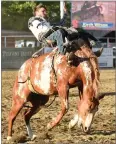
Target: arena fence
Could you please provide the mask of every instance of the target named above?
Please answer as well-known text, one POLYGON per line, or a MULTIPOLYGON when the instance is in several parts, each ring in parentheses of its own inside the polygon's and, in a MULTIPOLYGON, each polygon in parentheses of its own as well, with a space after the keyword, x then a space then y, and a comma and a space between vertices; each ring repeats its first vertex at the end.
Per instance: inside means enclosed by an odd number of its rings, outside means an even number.
POLYGON ((31 57, 35 50, 36 49, 30 48, 22 48, 24 49, 17 48, 19 49, 13 48, 2 48, 1 51, 1 65, 2 69, 19 69, 20 67, 24 62, 25 61, 31 57))
MULTIPOLYGON (((2 48, 1 51, 1 65, 2 69, 19 69, 22 64, 28 59, 30 58, 37 48, 2 48)), ((116 66, 116 49, 110 48, 104 48, 103 52, 100 58, 99 59, 99 66, 102 67, 106 67, 111 68, 116 66)), ((93 48, 93 51, 95 51, 99 49, 100 48, 93 48)))
MULTIPOLYGON (((24 62, 25 61, 32 56, 33 53, 38 49, 40 49, 40 45, 38 41, 33 37, 35 36, 29 35, 10 35, 6 36, 2 36, 1 47, 1 65, 2 69, 19 69, 20 67, 24 62)), ((101 43, 104 48, 103 54, 102 55, 99 59, 99 66, 102 67, 115 67, 116 65, 116 47, 115 38, 103 38, 102 43, 101 43)), ((97 48, 93 48, 93 50, 97 50, 97 48)))

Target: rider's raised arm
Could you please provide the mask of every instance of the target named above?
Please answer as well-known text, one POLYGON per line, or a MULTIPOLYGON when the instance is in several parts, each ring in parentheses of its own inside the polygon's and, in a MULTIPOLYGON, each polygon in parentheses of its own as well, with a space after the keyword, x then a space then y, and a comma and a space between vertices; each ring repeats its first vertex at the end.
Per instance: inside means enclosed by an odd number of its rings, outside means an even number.
POLYGON ((63 26, 65 24, 67 17, 68 14, 66 12, 63 17, 60 21, 61 22, 56 23, 52 23, 51 25, 56 26, 63 26))
POLYGON ((64 13, 63 18, 59 21, 61 22, 51 24, 51 25, 56 26, 64 26, 65 23, 68 15, 66 5, 64 2, 64 8, 63 9, 64 13))

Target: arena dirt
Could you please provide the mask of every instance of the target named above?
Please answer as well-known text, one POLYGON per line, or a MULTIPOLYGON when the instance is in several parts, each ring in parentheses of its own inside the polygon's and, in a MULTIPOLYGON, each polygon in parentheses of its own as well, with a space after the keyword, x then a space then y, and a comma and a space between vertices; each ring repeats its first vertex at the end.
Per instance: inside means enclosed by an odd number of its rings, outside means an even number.
MULTIPOLYGON (((14 123, 13 130, 13 138, 11 142, 8 142, 15 144, 19 143, 32 144, 89 144, 112 144, 116 143, 115 138, 116 127, 115 122, 115 96, 113 95, 106 96, 105 98, 100 101, 100 104, 98 112, 96 114, 92 125, 90 134, 87 134, 83 133, 81 129, 76 126, 71 130, 68 129, 68 126, 69 122, 73 117, 77 110, 76 108, 78 97, 78 92, 77 88, 75 88, 70 90, 69 104, 70 106, 68 111, 64 117, 63 118, 59 125, 58 125, 50 131, 47 132, 46 126, 49 121, 53 119, 52 118, 56 116, 60 109, 60 103, 58 97, 56 99, 52 105, 50 107, 41 109, 37 114, 33 116, 31 120, 31 124, 33 131, 37 136, 37 137, 34 141, 30 141, 27 135, 25 124, 23 118, 23 110, 20 112, 16 119, 14 123)), ((17 75, 17 71, 3 71, 2 74, 2 107, 2 124, 1 133, 2 139, 1 137, 2 144, 6 144, 8 143, 6 139, 7 135, 8 119, 8 114, 11 107, 12 97, 12 89, 16 75, 17 75)), ((115 92, 115 70, 100 70, 100 75, 101 73, 100 80, 101 78, 100 87, 100 92, 115 92)), ((53 97, 51 97, 49 102, 52 101, 53 97)))

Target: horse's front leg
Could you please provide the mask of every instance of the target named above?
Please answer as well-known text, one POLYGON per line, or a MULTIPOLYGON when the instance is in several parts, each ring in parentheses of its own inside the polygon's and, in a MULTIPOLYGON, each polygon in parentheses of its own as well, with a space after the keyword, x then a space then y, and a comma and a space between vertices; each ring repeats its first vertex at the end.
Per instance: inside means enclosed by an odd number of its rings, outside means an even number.
POLYGON ((58 114, 56 118, 54 118, 54 120, 52 122, 48 123, 47 128, 48 130, 52 128, 58 124, 68 109, 68 100, 69 88, 67 84, 61 83, 63 84, 59 83, 58 84, 58 93, 60 98, 61 104, 61 110, 59 114, 58 114))
MULTIPOLYGON (((70 122, 69 123, 69 129, 73 128, 77 123, 79 119, 79 118, 78 114, 75 114, 73 118, 73 120, 72 118, 70 122)), ((80 100, 82 98, 83 92, 83 84, 81 82, 78 86, 79 94, 80 100)))

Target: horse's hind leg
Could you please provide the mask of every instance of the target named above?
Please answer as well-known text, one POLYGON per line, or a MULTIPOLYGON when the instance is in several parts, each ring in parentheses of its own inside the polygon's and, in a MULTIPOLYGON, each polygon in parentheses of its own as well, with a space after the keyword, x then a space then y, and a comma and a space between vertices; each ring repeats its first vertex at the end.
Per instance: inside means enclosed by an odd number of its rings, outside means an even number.
POLYGON ((12 129, 13 123, 16 117, 20 111, 23 106, 23 105, 25 102, 26 101, 18 96, 15 96, 12 103, 12 107, 10 113, 9 112, 9 117, 8 130, 8 135, 7 140, 10 140, 12 135, 12 129))
POLYGON ((30 90, 28 88, 26 83, 18 83, 18 79, 16 79, 15 84, 13 88, 13 96, 12 103, 12 107, 9 114, 8 129, 8 135, 7 140, 10 140, 12 135, 12 131, 13 123, 16 117, 22 108, 24 104, 25 104, 30 93, 30 90))
POLYGON ((38 103, 40 103, 38 99, 36 100, 30 100, 31 106, 31 107, 26 110, 25 110, 24 114, 24 118, 26 125, 27 131, 30 138, 32 140, 37 136, 33 134, 30 124, 30 119, 36 112, 40 110, 40 104, 38 103))
POLYGON ((24 117, 27 129, 28 134, 31 140, 32 140, 37 136, 33 134, 30 124, 30 118, 40 110, 40 106, 43 105, 48 101, 49 97, 47 96, 42 96, 35 94, 32 93, 32 94, 29 101, 31 103, 31 107, 26 110, 24 114, 24 117))

